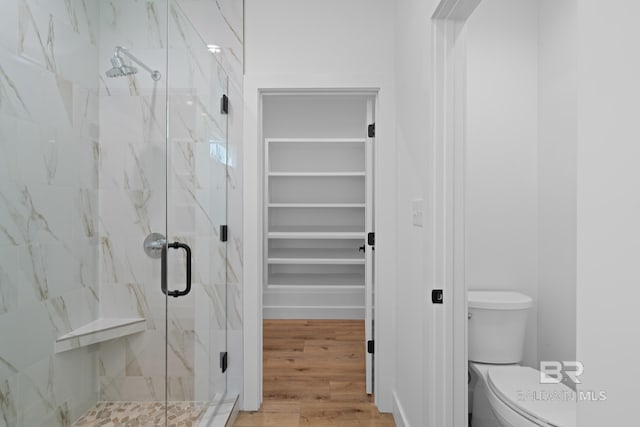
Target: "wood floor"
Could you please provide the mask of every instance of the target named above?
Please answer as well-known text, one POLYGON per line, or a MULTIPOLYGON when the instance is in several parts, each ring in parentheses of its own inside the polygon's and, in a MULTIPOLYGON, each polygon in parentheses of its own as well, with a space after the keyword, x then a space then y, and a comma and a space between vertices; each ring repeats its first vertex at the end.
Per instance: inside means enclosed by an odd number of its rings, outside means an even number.
POLYGON ((365 365, 364 322, 356 320, 264 320, 263 403, 258 412, 240 412, 235 427, 301 427, 305 426, 332 427, 395 427, 392 415, 379 413, 365 391, 365 365))

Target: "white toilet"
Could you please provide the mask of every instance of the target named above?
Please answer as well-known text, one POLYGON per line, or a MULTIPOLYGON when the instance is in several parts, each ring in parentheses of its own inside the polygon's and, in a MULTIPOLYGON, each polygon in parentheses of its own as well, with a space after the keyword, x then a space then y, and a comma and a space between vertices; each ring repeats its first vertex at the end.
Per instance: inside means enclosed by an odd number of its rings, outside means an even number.
POLYGON ((471 427, 575 427, 575 396, 572 390, 564 384, 540 384, 540 372, 532 368, 519 366, 522 360, 527 314, 532 305, 532 299, 526 295, 516 292, 496 291, 469 291, 468 296, 468 351, 470 369, 474 378, 471 427))

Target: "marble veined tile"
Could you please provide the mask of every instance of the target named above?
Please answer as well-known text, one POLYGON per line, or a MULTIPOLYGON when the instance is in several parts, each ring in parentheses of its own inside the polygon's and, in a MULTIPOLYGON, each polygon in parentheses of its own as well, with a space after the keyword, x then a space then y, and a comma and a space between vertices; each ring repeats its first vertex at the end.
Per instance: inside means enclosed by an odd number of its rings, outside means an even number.
POLYGON ((164 191, 144 190, 106 190, 100 192, 100 233, 104 236, 116 236, 137 237, 141 243, 147 235, 158 230, 163 230, 165 223, 165 200, 164 191))
MULTIPOLYGON (((191 22, 179 6, 175 3, 171 2, 169 22, 170 35, 169 46, 178 53, 187 55, 189 64, 193 66, 193 70, 202 75, 206 75, 208 68, 205 63, 207 49, 206 44, 201 37, 195 30, 191 22)), ((186 84, 179 78, 176 82, 176 87, 199 87, 186 84)), ((180 62, 183 64, 187 63, 187 58, 181 57, 182 61, 177 62, 174 64, 170 63, 170 68, 172 65, 181 66, 180 62)))
POLYGON ((21 144, 19 143, 22 139, 20 134, 21 128, 18 121, 13 118, 0 113, 0 179, 5 182, 10 180, 13 181, 19 180, 21 174, 21 170, 19 161, 21 144))
POLYGON ((161 48, 166 47, 166 31, 165 27, 167 0, 156 0, 133 2, 126 0, 112 0, 108 2, 100 1, 100 40, 101 52, 107 46, 110 50, 117 45, 138 49, 161 48))
POLYGON ((2 337, 2 350, 0 363, 10 364, 19 372, 51 354, 55 332, 51 324, 45 307, 42 303, 20 306, 20 310, 12 311, 0 316, 0 337, 2 337), (17 329, 15 325, 22 325, 17 329))
POLYGON ((46 12, 54 16, 61 25, 65 25, 71 28, 73 32, 85 38, 95 44, 96 40, 97 21, 99 12, 98 3, 90 0, 58 0, 54 1, 48 0, 28 0, 29 4, 36 5, 46 12))
POLYGON ((243 4, 235 0, 216 0, 216 5, 227 26, 227 30, 232 34, 240 46, 244 45, 243 34, 243 4))
MULTIPOLYGON (((164 108, 161 97, 132 96, 120 93, 109 97, 103 97, 100 101, 100 133, 101 141, 110 145, 115 144, 138 143, 151 143, 156 144, 164 140, 165 133, 164 108)), ((130 153, 122 151, 123 156, 130 153)))
POLYGON ((105 283, 100 285, 100 310, 101 316, 108 317, 121 318, 138 317, 146 319, 146 325, 147 331, 156 329, 161 326, 160 320, 152 311, 148 303, 146 293, 143 287, 135 283, 105 283))
POLYGON ((125 148, 124 165, 124 185, 126 189, 133 190, 147 190, 164 191, 166 183, 165 174, 166 149, 164 141, 160 142, 131 142, 127 144, 125 148))
POLYGON ((62 127, 70 128, 71 126, 68 110, 69 106, 68 102, 69 92, 68 86, 59 84, 60 82, 54 73, 46 71, 39 65, 29 60, 11 53, 0 47, 0 91, 2 95, 0 105, 0 113, 37 123, 38 125, 51 128, 62 127))
MULTIPOLYGON (((0 408, 2 409, 0 412, 0 426, 7 427, 17 425, 18 413, 18 407, 17 392, 18 388, 17 383, 17 375, 15 374, 8 376, 0 376, 0 408)), ((3 360, 0 358, 0 373, 3 365, 3 360)))
POLYGON ((18 252, 15 246, 0 246, 0 315, 13 311, 18 309, 19 295, 19 289, 21 276, 18 266, 18 252))
POLYGON ((97 52, 95 44, 95 35, 91 33, 82 34, 76 22, 71 22, 63 17, 73 14, 73 5, 71 0, 67 0, 65 5, 62 1, 41 2, 33 0, 22 0, 19 5, 18 22, 18 52, 24 57, 38 64, 48 71, 53 72, 64 78, 76 81, 87 87, 91 86, 95 80, 95 76, 97 64, 97 52))
POLYGON ((99 174, 100 148, 97 140, 85 140, 81 136, 82 141, 77 141, 72 145, 70 155, 65 165, 71 168, 72 182, 72 186, 75 188, 98 190, 99 174))
POLYGON ((28 105, 22 90, 24 84, 18 80, 18 76, 23 75, 21 72, 29 68, 27 64, 18 62, 20 58, 14 54, 9 53, 3 49, 0 49, 0 91, 2 102, 0 102, 0 112, 14 117, 23 118, 29 118, 33 115, 28 105))
POLYGON ((72 213, 73 221, 72 236, 74 240, 98 238, 98 214, 99 210, 98 193, 98 189, 83 188, 73 191, 73 208, 72 213))
POLYGON ((19 10, 17 1, 2 1, 0 4, 0 15, 4 18, 1 26, 0 27, 0 46, 2 46, 13 53, 17 53, 18 41, 18 22, 19 10))
POLYGON ((70 266, 69 259, 61 255, 57 249, 64 249, 58 245, 51 245, 33 244, 20 247, 19 254, 19 264, 21 269, 23 280, 23 285, 20 290, 20 300, 22 304, 46 301, 51 295, 51 281, 59 279, 59 270, 66 271, 70 266))
POLYGON ((95 75, 93 83, 90 87, 83 87, 74 82, 73 91, 73 121, 72 119, 73 127, 72 131, 79 141, 86 142, 97 142, 99 137, 99 81, 95 75))
MULTIPOLYGON (((165 390, 165 376, 156 377, 126 376, 124 377, 100 377, 100 400, 109 401, 157 401, 164 400, 165 390)), ((175 399, 179 401, 185 399, 175 399)))
POLYGON ((25 1, 21 1, 19 8, 19 52, 24 56, 29 58, 43 66, 49 71, 56 72, 56 63, 54 51, 55 29, 54 20, 54 16, 41 9, 36 5, 31 2, 25 1))

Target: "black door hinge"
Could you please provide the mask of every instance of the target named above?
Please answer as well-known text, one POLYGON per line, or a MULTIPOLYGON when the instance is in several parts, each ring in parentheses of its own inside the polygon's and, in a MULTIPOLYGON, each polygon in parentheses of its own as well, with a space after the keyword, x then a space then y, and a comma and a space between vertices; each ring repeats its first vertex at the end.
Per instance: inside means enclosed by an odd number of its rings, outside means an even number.
POLYGON ((220 241, 222 242, 226 242, 228 239, 228 226, 226 225, 220 225, 220 241))
POLYGON ((372 354, 374 354, 374 340, 371 340, 367 341, 367 353, 372 354))
POLYGON ((229 104, 227 95, 225 94, 223 94, 221 99, 220 106, 220 110, 221 114, 228 114, 228 108, 229 104))
POLYGON ((433 290, 432 291, 432 303, 435 304, 443 304, 443 290, 441 289, 435 289, 433 290))
POLYGON ((371 138, 375 137, 375 123, 371 123, 373 124, 369 124, 367 130, 368 137, 371 138))
POLYGON ((225 373, 227 369, 228 365, 228 356, 227 352, 221 352, 220 355, 220 366, 222 373, 225 373))
POLYGON ((375 245, 375 233, 373 232, 371 232, 367 234, 367 241, 368 245, 373 246, 375 245))

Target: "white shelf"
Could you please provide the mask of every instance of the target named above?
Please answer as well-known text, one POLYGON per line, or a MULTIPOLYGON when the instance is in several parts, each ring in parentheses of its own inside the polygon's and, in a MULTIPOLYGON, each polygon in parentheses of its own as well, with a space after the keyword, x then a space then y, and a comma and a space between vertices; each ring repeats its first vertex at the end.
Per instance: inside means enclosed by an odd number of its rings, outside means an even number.
POLYGON ((283 286, 311 286, 316 287, 320 286, 341 287, 349 286, 350 287, 364 287, 365 278, 364 274, 302 274, 299 273, 295 274, 270 274, 268 280, 268 285, 271 289, 283 286))
POLYGON ((58 338, 54 345, 54 352, 58 353, 106 341, 140 332, 146 330, 146 320, 143 318, 100 318, 70 332, 58 338))
POLYGON ((276 232, 269 232, 268 237, 272 239, 365 239, 365 232, 280 232, 274 231, 276 232))
POLYGON ((292 143, 290 142, 299 143, 342 143, 340 142, 349 143, 364 143, 368 140, 365 138, 266 138, 266 141, 270 143, 274 142, 276 143, 281 142, 292 143))
POLYGON ((342 285, 338 286, 334 285, 303 285, 302 287, 299 285, 288 285, 268 284, 268 290, 271 296, 278 293, 292 295, 290 294, 303 295, 313 295, 315 300, 320 295, 327 291, 330 291, 334 294, 352 295, 356 294, 359 300, 362 297, 361 292, 364 288, 364 284, 350 285, 342 285))
POLYGON ((302 249, 297 248, 295 249, 271 249, 269 252, 268 264, 315 264, 338 265, 364 265, 365 261, 364 252, 359 252, 357 248, 351 249, 312 249, 308 248, 302 249))
POLYGON ((366 234, 365 231, 358 227, 338 226, 331 227, 323 226, 281 226, 273 227, 268 233, 268 238, 311 239, 364 239, 366 234))
POLYGON ((269 203, 267 207, 274 208, 364 208, 366 205, 363 203, 269 203))
POLYGON ((272 172, 267 173, 271 177, 362 177, 366 176, 366 172, 301 172, 272 172))
POLYGON ((269 231, 270 233, 274 232, 279 233, 298 233, 302 232, 325 233, 357 233, 361 235, 365 234, 363 227, 353 226, 273 226, 269 231))

